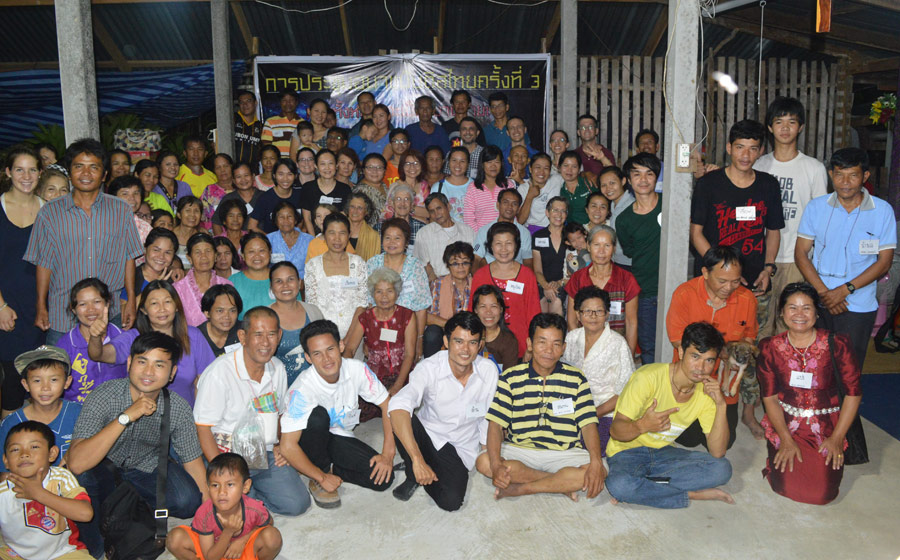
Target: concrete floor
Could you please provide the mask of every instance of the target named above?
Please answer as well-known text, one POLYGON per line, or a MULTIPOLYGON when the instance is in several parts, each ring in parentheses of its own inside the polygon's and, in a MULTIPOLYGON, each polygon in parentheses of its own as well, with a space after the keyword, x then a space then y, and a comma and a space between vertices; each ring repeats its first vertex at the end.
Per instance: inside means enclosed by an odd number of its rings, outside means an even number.
MULTIPOLYGON (((337 510, 327 511, 315 507, 298 518, 276 517, 276 525, 284 536, 284 547, 279 559, 478 559, 537 558, 720 559, 724 558, 755 559, 896 559, 900 553, 900 510, 895 503, 900 497, 900 443, 864 419, 872 462, 864 466, 847 467, 839 498, 828 506, 812 506, 796 503, 773 493, 760 472, 766 459, 765 443, 754 440, 741 424, 737 442, 727 455, 734 467, 734 476, 725 489, 734 495, 736 506, 717 502, 694 502, 688 509, 667 511, 629 505, 612 506, 605 490, 598 498, 574 503, 562 496, 534 496, 495 501, 489 480, 473 472, 465 505, 458 513, 440 511, 421 488, 408 503, 399 502, 388 492, 380 494, 349 485, 340 489, 343 505, 337 510)), ((358 436, 380 449, 380 422, 371 421, 357 429, 358 436)))

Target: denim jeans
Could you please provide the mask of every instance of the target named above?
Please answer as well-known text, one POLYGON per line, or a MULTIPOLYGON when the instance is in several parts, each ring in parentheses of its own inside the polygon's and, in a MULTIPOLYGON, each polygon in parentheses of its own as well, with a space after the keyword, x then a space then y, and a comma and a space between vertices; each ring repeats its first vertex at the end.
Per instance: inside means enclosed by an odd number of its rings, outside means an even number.
MULTIPOLYGON (((117 470, 122 480, 132 484, 142 498, 155 510, 156 504, 156 469, 149 473, 133 469, 124 471, 115 466, 111 461, 104 459, 99 465, 75 477, 86 490, 91 500, 95 515, 89 523, 78 523, 81 539, 93 557, 98 558, 102 556, 104 551, 103 542, 99 529, 99 516, 102 504, 115 490, 117 483, 115 474, 117 470)), ((193 478, 186 472, 181 463, 174 461, 170 458, 167 470, 166 485, 166 504, 170 516, 185 519, 191 519, 201 504, 201 494, 193 478)))
POLYGON ((267 455, 268 461, 268 469, 250 470, 252 484, 249 496, 264 503, 270 512, 288 516, 297 516, 305 512, 310 506, 310 496, 298 472, 291 465, 276 466, 273 452, 269 451, 267 455))
POLYGON ((52 346, 56 345, 59 340, 64 336, 65 336, 66 332, 56 331, 52 329, 48 329, 46 332, 46 344, 52 346))
POLYGON ((641 351, 641 360, 643 365, 654 363, 655 359, 655 351, 657 308, 657 303, 658 299, 656 296, 650 297, 639 296, 638 307, 638 341, 641 351))
POLYGON ((660 508, 671 509, 687 507, 689 503, 688 492, 718 487, 728 482, 733 474, 730 462, 724 458, 715 458, 707 453, 668 446, 660 449, 638 447, 622 451, 608 458, 609 474, 606 480, 606 486, 612 496, 620 501, 660 508), (646 477, 670 477, 668 483, 653 482, 646 477))
POLYGON ((423 334, 423 357, 427 358, 440 351, 443 345, 443 328, 436 325, 427 325, 423 334))

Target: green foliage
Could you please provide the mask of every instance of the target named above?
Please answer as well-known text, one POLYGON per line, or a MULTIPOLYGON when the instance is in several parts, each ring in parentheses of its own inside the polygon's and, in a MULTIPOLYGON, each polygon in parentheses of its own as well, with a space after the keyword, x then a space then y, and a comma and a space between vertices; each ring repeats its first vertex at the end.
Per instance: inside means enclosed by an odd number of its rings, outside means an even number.
POLYGON ((189 132, 181 131, 171 131, 163 135, 161 139, 161 151, 170 151, 177 155, 180 161, 182 160, 184 149, 184 140, 189 134, 189 132))
POLYGON ((37 130, 32 133, 32 138, 26 140, 25 143, 32 146, 43 143, 53 146, 57 153, 61 155, 65 153, 66 144, 64 128, 59 125, 49 125, 39 124, 37 130))

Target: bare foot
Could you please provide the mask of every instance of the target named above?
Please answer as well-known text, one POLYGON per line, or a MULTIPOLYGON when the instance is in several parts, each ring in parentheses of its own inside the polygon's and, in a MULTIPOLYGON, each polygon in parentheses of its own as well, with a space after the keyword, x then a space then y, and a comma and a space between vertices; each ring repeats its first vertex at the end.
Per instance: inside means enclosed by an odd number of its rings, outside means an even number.
POLYGON ((734 500, 732 496, 726 492, 718 488, 711 488, 702 490, 688 492, 688 497, 693 500, 718 500, 730 504, 735 504, 734 500))
POLYGON ((510 483, 507 488, 503 489, 499 488, 495 489, 494 496, 495 500, 499 500, 506 497, 512 497, 522 495, 522 491, 521 490, 522 484, 510 483))
POLYGON ((743 415, 742 421, 750 430, 755 439, 760 440, 764 439, 765 435, 765 431, 761 424, 756 420, 755 416, 751 416, 743 415))
POLYGON ((619 501, 616 499, 612 497, 610 497, 610 503, 615 506, 619 504, 619 501))

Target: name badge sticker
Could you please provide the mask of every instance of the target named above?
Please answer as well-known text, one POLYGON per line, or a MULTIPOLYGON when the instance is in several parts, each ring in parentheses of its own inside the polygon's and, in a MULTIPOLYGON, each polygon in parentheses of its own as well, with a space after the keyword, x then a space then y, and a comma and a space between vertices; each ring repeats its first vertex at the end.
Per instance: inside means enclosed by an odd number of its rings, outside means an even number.
POLYGON ((272 264, 276 264, 282 262, 286 260, 286 257, 284 253, 272 253, 271 258, 271 262, 272 264))
POLYGON ((736 208, 736 221, 754 221, 756 218, 756 206, 740 206, 736 208))
POLYGON ((541 237, 543 238, 535 238, 534 241, 535 246, 538 247, 546 248, 550 246, 550 239, 546 237, 541 237))
POLYGON ((486 414, 486 407, 484 403, 473 403, 466 406, 465 414, 466 412, 466 418, 483 418, 486 414))
POLYGON ((325 195, 321 195, 319 200, 319 204, 334 204, 334 198, 325 195))
POLYGON ((350 410, 346 410, 344 417, 343 425, 346 427, 350 427, 355 425, 359 423, 360 415, 360 409, 357 407, 350 410))
POLYGON ((811 389, 813 374, 809 372, 791 371, 790 387, 811 389))
POLYGON ((558 416, 574 413, 574 407, 573 402, 571 398, 567 398, 554 401, 551 403, 553 415, 558 416))
POLYGON ((397 340, 398 331, 393 329, 381 328, 380 333, 380 340, 391 343, 395 343, 397 340))
POLYGON ((356 289, 359 284, 358 278, 344 278, 342 281, 342 287, 345 289, 356 289))
POLYGON ((519 294, 519 295, 523 294, 524 290, 524 283, 511 280, 508 280, 506 286, 506 291, 515 294, 519 294))
POLYGON ((879 239, 864 239, 859 241, 859 254, 864 255, 877 255, 879 251, 879 239))
POLYGON ((622 301, 611 301, 610 304, 610 311, 609 311, 611 315, 622 315, 622 301))
POLYGON ((226 345, 223 349, 225 353, 229 353, 237 350, 241 348, 243 346, 239 343, 234 343, 236 344, 226 345))
POLYGON ((252 213, 253 211, 253 206, 249 203, 245 203, 245 208, 247 212, 248 215, 252 213))

